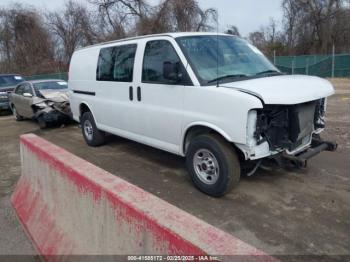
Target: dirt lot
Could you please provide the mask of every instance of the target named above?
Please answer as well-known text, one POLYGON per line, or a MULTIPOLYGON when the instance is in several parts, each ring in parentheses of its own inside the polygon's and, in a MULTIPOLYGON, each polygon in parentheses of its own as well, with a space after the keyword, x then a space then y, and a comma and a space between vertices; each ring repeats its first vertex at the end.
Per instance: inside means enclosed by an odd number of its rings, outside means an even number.
MULTIPOLYGON (((127 180, 206 221, 267 252, 274 255, 346 255, 350 256, 350 100, 350 80, 334 80, 337 87, 337 94, 328 100, 328 125, 323 137, 339 142, 339 150, 334 153, 325 152, 311 160, 307 170, 289 170, 259 171, 254 177, 242 178, 240 185, 226 197, 219 199, 210 198, 194 189, 187 175, 183 159, 140 144, 113 136, 108 144, 100 148, 89 148, 84 142, 79 127, 74 125, 64 128, 41 131, 36 124, 30 121, 16 122, 12 116, 0 116, 0 233, 0 254, 33 254, 34 252, 18 224, 9 203, 9 197, 20 174, 20 166, 18 136, 24 133, 32 132, 105 169, 110 172, 127 180)), ((293 257, 283 257, 282 260, 288 260, 293 257)), ((339 261, 345 258, 339 256, 339 261)))
POLYGON ((338 91, 341 90, 350 90, 350 78, 337 78, 333 79, 329 79, 338 91))

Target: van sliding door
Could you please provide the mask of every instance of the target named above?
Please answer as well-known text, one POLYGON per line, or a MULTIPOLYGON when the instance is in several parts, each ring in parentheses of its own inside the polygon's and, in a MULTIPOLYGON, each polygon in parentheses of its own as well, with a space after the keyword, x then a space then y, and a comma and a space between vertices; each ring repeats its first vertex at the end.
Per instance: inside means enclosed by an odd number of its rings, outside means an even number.
POLYGON ((97 68, 97 74, 96 78, 97 82, 98 94, 96 98, 96 106, 99 107, 95 111, 97 115, 96 117, 99 121, 99 125, 105 130, 123 136, 129 137, 129 133, 135 133, 135 124, 137 120, 135 113, 135 106, 133 102, 130 98, 130 90, 133 85, 135 56, 137 48, 137 44, 124 44, 122 45, 114 46, 103 48, 100 51, 97 68))

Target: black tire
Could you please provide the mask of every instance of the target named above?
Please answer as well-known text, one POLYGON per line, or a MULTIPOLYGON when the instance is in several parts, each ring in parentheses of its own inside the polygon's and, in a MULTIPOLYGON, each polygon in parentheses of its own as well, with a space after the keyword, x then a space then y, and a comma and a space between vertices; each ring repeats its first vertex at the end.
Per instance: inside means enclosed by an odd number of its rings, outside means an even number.
POLYGON ((16 109, 14 105, 12 105, 12 112, 17 122, 18 121, 22 121, 23 119, 23 117, 19 115, 17 110, 16 109))
POLYGON ((46 129, 48 127, 47 123, 44 118, 44 115, 40 115, 37 119, 38 124, 41 129, 46 129))
POLYGON ((105 133, 102 131, 98 130, 95 121, 91 112, 86 112, 82 115, 81 120, 81 126, 83 135, 86 142, 89 146, 96 147, 103 145, 105 142, 105 133), (91 133, 86 130, 87 126, 91 126, 91 133))
MULTIPOLYGON (((240 174, 241 172, 239 159, 234 149, 231 145, 218 135, 206 134, 208 135, 202 135, 195 138, 191 141, 186 154, 186 162, 189 173, 193 183, 199 190, 213 197, 219 197, 223 196, 233 189, 232 188, 237 185, 240 179, 240 174), (213 176, 215 178, 210 178, 206 173, 207 170, 213 168, 213 166, 206 167, 208 165, 203 166, 195 162, 194 158, 199 159, 202 151, 209 154, 209 158, 203 157, 203 161, 212 160, 208 162, 210 164, 214 161, 218 167, 214 169, 217 175, 213 176), (197 170, 204 170, 204 177, 198 174, 198 172, 203 173, 197 170), (206 179, 205 176, 208 176, 206 179), (207 184, 212 183, 214 184, 207 184)), ((213 170, 207 172, 214 172, 213 170)))

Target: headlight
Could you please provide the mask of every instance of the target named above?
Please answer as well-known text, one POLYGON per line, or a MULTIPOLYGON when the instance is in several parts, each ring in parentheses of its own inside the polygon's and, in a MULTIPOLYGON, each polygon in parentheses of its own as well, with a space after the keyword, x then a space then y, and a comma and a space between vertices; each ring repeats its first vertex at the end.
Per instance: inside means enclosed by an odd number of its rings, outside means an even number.
POLYGON ((314 125, 315 123, 315 129, 321 129, 325 128, 325 117, 327 100, 325 99, 321 99, 317 102, 316 106, 315 113, 314 125))
POLYGON ((42 102, 40 103, 34 105, 41 108, 44 108, 48 106, 48 104, 44 102, 42 102))
POLYGON ((4 92, 0 92, 0 99, 8 99, 8 94, 4 92))
POLYGON ((256 110, 252 110, 248 112, 247 130, 247 145, 252 146, 254 146, 256 143, 255 135, 257 119, 257 112, 256 110))

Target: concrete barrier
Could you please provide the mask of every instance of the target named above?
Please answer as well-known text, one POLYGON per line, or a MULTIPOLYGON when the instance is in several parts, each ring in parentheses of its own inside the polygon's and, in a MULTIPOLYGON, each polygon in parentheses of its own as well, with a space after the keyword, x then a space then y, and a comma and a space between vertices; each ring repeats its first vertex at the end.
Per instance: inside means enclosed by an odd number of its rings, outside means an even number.
POLYGON ((32 134, 22 135, 20 140, 22 169, 22 174, 12 197, 12 203, 19 219, 40 255, 44 256, 55 255, 117 255, 155 254, 198 255, 250 255, 261 261, 277 261, 262 252, 232 236, 204 222, 176 207, 137 187, 123 180, 32 134))

